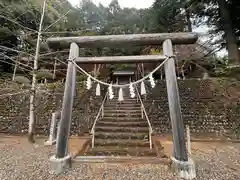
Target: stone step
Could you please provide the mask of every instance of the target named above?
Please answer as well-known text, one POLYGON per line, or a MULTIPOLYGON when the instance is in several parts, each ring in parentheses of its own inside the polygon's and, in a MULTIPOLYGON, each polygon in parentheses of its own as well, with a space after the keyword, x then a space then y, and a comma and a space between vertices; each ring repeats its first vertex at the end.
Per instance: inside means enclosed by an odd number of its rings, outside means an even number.
POLYGON ((102 126, 107 126, 122 127, 145 127, 145 126, 147 127, 148 125, 146 121, 140 122, 142 121, 138 122, 116 122, 118 121, 114 122, 99 121, 98 120, 97 125, 102 126))
MULTIPOLYGON (((129 96, 127 95, 131 92, 128 91, 126 94, 125 91, 123 95, 125 96, 124 99, 125 100, 135 100, 138 98, 134 97, 136 98, 132 98, 129 96)), ((114 92, 114 96, 115 95, 113 99, 111 100, 115 100, 118 101, 118 95, 117 97, 118 93, 119 92, 114 92)))
POLYGON ((99 121, 110 122, 146 122, 146 120, 145 120, 140 117, 126 117, 128 116, 122 117, 115 117, 111 116, 113 117, 109 116, 111 117, 102 117, 104 118, 98 121, 101 122, 99 121))
POLYGON ((109 110, 113 110, 117 111, 120 110, 129 111, 127 110, 133 111, 131 110, 141 111, 141 107, 139 105, 138 107, 132 106, 126 106, 128 107, 124 106, 107 106, 103 108, 105 109, 103 110, 107 110, 105 111, 109 110))
POLYGON ((128 103, 126 104, 112 103, 107 102, 104 107, 140 107, 141 106, 140 103, 130 103, 132 104, 128 103))
POLYGON ((149 133, 149 128, 147 127, 122 127, 106 126, 102 126, 96 125, 95 130, 95 131, 106 132, 123 132, 136 133, 140 132, 145 133, 143 132, 148 133, 149 133))
POLYGON ((95 146, 102 146, 106 147, 110 146, 125 147, 149 147, 149 141, 147 140, 134 140, 130 139, 132 140, 118 139, 101 139, 95 138, 95 143, 94 141, 95 146))
POLYGON ((104 115, 104 117, 117 117, 115 118, 120 117, 128 117, 141 118, 141 113, 128 113, 116 112, 108 113, 110 112, 105 112, 104 115))
POLYGON ((104 139, 139 139, 143 140, 144 139, 148 139, 149 134, 147 133, 137 133, 121 132, 100 132, 96 131, 95 134, 95 138, 104 139))
POLYGON ((99 156, 146 156, 157 157, 157 153, 156 153, 155 149, 151 149, 148 147, 143 147, 139 148, 133 147, 124 148, 118 147, 110 147, 112 146, 106 147, 97 146, 92 149, 89 150, 86 154, 86 155, 99 156))
MULTIPOLYGON (((135 98, 128 98, 127 96, 124 97, 124 101, 121 102, 128 101, 137 101, 137 99, 135 98)), ((109 101, 115 101, 120 102, 118 100, 118 96, 114 96, 114 98, 110 100, 109 98, 109 101)))
POLYGON ((119 106, 124 105, 139 105, 140 106, 141 105, 140 101, 136 102, 138 101, 129 101, 131 100, 127 101, 122 101, 122 102, 110 100, 111 101, 106 102, 106 104, 121 105, 119 106))
POLYGON ((140 113, 141 115, 141 109, 139 108, 138 110, 132 109, 125 110, 119 109, 104 109, 104 113, 140 113))
POLYGON ((140 101, 138 102, 134 100, 133 102, 132 100, 130 101, 131 100, 127 101, 118 102, 120 101, 109 100, 109 101, 105 103, 108 105, 125 105, 129 104, 133 105, 137 104, 140 105, 140 101))

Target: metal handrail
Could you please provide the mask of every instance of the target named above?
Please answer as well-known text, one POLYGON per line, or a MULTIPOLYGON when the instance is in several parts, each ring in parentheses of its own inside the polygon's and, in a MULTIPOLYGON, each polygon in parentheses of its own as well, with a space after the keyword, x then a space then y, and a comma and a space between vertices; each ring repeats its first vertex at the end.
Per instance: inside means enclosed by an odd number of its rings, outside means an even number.
POLYGON ((142 119, 143 117, 143 112, 145 116, 149 127, 149 135, 150 149, 152 149, 152 136, 151 136, 153 132, 151 123, 150 122, 150 121, 145 108, 139 92, 137 86, 135 86, 135 87, 137 94, 139 100, 140 100, 141 105, 142 119))
POLYGON ((104 106, 105 102, 107 99, 108 92, 107 91, 103 100, 98 113, 96 117, 90 133, 92 134, 92 148, 94 148, 95 133, 95 127, 98 120, 101 114, 103 118, 104 114, 104 106))

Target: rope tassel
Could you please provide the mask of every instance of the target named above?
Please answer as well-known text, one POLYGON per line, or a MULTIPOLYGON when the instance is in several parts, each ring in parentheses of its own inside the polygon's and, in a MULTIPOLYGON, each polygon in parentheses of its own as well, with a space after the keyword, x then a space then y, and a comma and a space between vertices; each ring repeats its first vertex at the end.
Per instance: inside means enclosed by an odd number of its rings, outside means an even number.
POLYGON ((98 82, 96 89, 96 96, 100 96, 101 94, 100 88, 100 84, 98 82))
POLYGON ((120 102, 124 100, 123 95, 123 90, 124 89, 120 88, 119 93, 118 101, 120 101, 120 102))
POLYGON ((152 74, 151 73, 149 77, 151 86, 153 89, 156 85, 156 83, 155 82, 152 74))
POLYGON ((87 83, 86 85, 88 90, 90 90, 92 86, 92 83, 91 78, 92 77, 88 76, 87 83))
POLYGON ((108 88, 109 96, 110 99, 113 99, 114 97, 112 86, 111 84, 108 88))
POLYGON ((132 83, 130 83, 130 86, 129 86, 131 98, 135 98, 135 94, 134 89, 132 83))
POLYGON ((143 81, 141 83, 141 95, 145 95, 146 93, 145 85, 143 81))

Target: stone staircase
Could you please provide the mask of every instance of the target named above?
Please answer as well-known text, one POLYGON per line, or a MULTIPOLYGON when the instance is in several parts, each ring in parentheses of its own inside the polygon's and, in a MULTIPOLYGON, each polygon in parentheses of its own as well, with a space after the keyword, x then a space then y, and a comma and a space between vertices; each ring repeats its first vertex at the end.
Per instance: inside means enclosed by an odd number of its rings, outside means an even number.
POLYGON ((118 102, 117 98, 106 102, 104 108, 104 117, 98 120, 95 127, 95 137, 94 148, 90 148, 85 155, 92 156, 149 156, 156 157, 157 155, 155 148, 150 149, 149 138, 149 129, 147 121, 141 117, 141 113, 140 102, 137 102, 136 99, 126 99, 122 102, 118 102))

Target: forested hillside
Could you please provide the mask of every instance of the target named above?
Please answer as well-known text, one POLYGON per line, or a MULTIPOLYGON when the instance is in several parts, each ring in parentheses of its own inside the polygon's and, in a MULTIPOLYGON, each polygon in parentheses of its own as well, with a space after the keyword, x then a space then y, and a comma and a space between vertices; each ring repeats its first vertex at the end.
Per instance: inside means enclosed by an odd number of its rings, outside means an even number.
MULTIPOLYGON (((67 52, 56 53, 46 56, 49 50, 45 43, 46 37, 57 36, 67 36, 96 35, 144 33, 178 32, 191 31, 197 26, 200 27, 207 24, 211 30, 209 33, 213 37, 210 45, 210 49, 214 47, 211 53, 214 53, 222 48, 227 48, 229 54, 227 58, 219 60, 215 59, 213 63, 226 65, 228 62, 236 64, 240 62, 239 57, 238 46, 240 27, 239 21, 240 17, 240 2, 231 0, 182 0, 178 1, 174 0, 155 0, 154 4, 149 8, 145 9, 125 8, 120 7, 118 0, 113 0, 107 7, 100 4, 96 5, 90 0, 83 0, 78 7, 73 7, 68 1, 54 0, 47 0, 47 5, 44 18, 42 35, 41 38, 40 61, 48 61, 54 63, 54 59, 67 55, 67 52)), ((42 11, 43 0, 0 0, 0 71, 2 76, 13 73, 17 68, 17 73, 24 73, 26 77, 31 76, 33 64, 33 59, 36 47, 36 42, 39 24, 42 11), (16 69, 16 62, 22 62, 17 64, 16 69)), ((87 50, 81 51, 82 54, 87 56, 92 55, 128 55, 141 53, 143 49, 132 49, 128 50, 103 48, 105 49, 87 50)), ((41 70, 41 62, 39 68, 41 70)))

